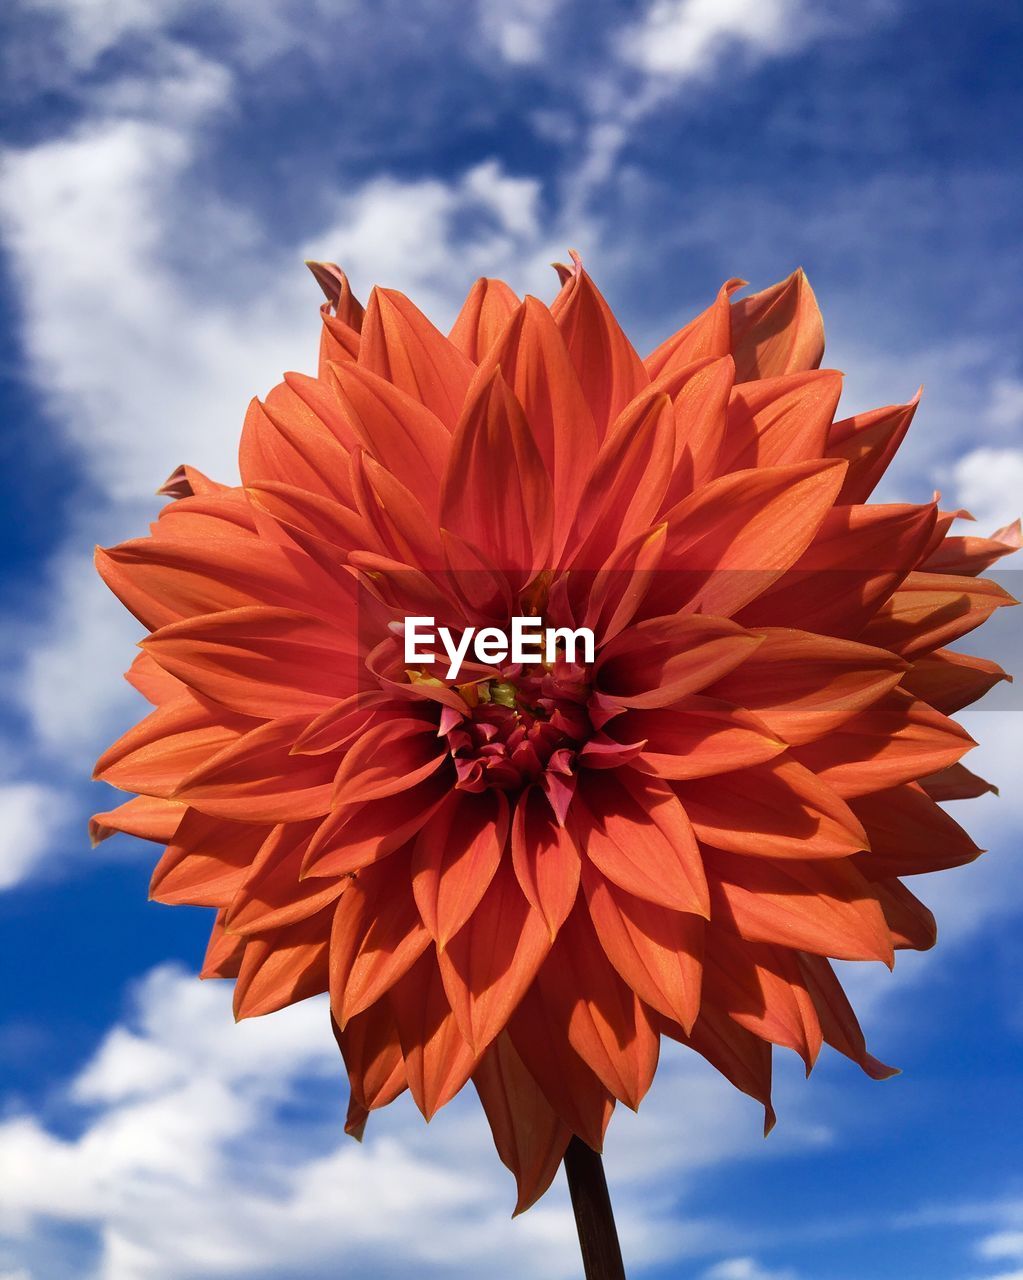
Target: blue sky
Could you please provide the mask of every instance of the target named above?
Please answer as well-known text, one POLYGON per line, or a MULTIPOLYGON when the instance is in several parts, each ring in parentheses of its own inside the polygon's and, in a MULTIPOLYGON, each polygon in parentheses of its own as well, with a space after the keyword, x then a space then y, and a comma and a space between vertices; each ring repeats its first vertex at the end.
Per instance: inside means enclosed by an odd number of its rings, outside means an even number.
MULTIPOLYGON (((1019 304, 1023 29, 1004 2, 873 0, 855 7, 780 0, 463 0, 220 0, 22 0, 1 15, 0 109, 5 125, 0 184, 0 446, 3 468, 0 759, 0 1280, 382 1277, 576 1277, 579 1263, 564 1188, 512 1223, 512 1194, 471 1096, 426 1125, 401 1101, 378 1119, 362 1149, 339 1134, 345 1089, 319 1002, 235 1028, 226 988, 195 982, 208 922, 203 912, 146 903, 153 847, 126 840, 89 851, 83 824, 107 797, 85 781, 93 758, 139 711, 120 677, 137 634, 90 570, 91 546, 137 533, 156 510, 152 490, 183 459, 228 480, 247 398, 315 360, 317 289, 300 264, 309 255, 340 260, 362 294, 376 281, 405 289, 443 323, 477 274, 502 274, 519 290, 552 295, 550 261, 576 246, 642 348, 675 328, 734 274, 760 287, 804 264, 825 310, 831 364, 846 371, 848 412, 909 398, 922 381, 926 398, 884 496, 969 506, 985 531, 1017 515, 1023 485, 1023 388, 1019 304)), ((1004 793, 969 804, 968 824, 988 857, 923 887, 943 934, 937 952, 901 958, 896 973, 848 973, 874 1050, 905 1073, 880 1086, 827 1059, 806 1084, 793 1063, 778 1058, 779 1129, 764 1143, 754 1106, 688 1056, 668 1054, 640 1116, 616 1116, 606 1158, 632 1275, 650 1280, 1021 1280, 1023 1267, 1021 914, 1020 694, 1004 693, 968 720, 981 745, 972 760, 1004 793)), ((1008 659, 1021 654, 1019 619, 1002 616, 978 647, 1008 659)))

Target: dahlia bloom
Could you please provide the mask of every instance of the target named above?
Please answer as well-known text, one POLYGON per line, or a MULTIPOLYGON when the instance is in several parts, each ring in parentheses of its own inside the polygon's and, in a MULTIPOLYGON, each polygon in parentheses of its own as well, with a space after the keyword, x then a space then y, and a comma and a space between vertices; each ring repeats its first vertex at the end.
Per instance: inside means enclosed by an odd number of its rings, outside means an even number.
POLYGON ((996 664, 947 647, 1011 599, 978 573, 1021 542, 1018 524, 986 538, 947 536, 954 514, 925 504, 868 502, 913 418, 917 400, 834 421, 842 375, 820 367, 825 339, 817 304, 802 272, 738 302, 731 279, 705 311, 642 360, 575 256, 550 307, 495 280, 478 280, 446 337, 401 293, 377 288, 363 309, 337 266, 310 264, 326 295, 318 376, 290 374, 245 416, 237 487, 180 467, 150 536, 97 552, 101 575, 149 633, 127 677, 155 708, 101 757, 95 776, 136 796, 93 820, 97 840, 119 830, 167 845, 151 879, 153 899, 217 909, 202 976, 234 978, 237 1017, 256 1016, 328 990, 334 1030, 351 1085, 348 1131, 360 1137, 369 1114, 408 1089, 427 1119, 472 1080, 524 1209, 547 1189, 573 1134, 598 1151, 616 1102, 636 1108, 652 1083, 663 1036, 692 1048, 764 1107, 769 1128, 772 1046, 794 1050, 811 1070, 824 1041, 879 1079, 893 1072, 871 1055, 829 959, 892 962, 896 949, 931 947, 935 922, 903 878, 968 863, 981 851, 937 802, 977 795, 988 786, 959 763, 973 741, 950 717, 1006 676, 996 664), (456 633, 532 615, 550 626, 593 630, 594 662, 467 663, 452 682, 442 662, 405 663, 404 621, 427 615, 456 633))

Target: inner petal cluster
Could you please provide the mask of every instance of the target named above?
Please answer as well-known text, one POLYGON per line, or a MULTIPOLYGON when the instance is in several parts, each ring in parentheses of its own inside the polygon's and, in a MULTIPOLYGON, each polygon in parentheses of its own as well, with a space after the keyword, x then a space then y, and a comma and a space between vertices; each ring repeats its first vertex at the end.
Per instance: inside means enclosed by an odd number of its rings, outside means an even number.
POLYGON ((574 770, 576 753, 593 732, 586 706, 589 690, 586 669, 576 664, 559 663, 551 667, 511 667, 499 678, 461 687, 461 694, 470 709, 467 716, 445 706, 441 721, 441 732, 446 738, 461 791, 478 792, 490 787, 511 791, 537 781, 552 789, 567 787, 574 770))

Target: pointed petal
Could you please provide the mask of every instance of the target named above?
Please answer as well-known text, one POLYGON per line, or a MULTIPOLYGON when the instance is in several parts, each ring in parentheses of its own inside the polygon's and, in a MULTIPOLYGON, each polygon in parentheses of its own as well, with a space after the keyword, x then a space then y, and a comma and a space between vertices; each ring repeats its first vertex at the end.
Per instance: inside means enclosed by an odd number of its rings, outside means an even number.
POLYGON ((441 949, 466 922, 478 906, 500 863, 508 831, 508 805, 504 794, 493 790, 475 794, 455 792, 417 836, 412 865, 412 883, 415 900, 424 924, 441 949))
POLYGON ((227 907, 248 873, 269 831, 268 826, 213 818, 190 809, 181 820, 174 838, 157 863, 152 874, 149 893, 152 900, 171 905, 184 903, 200 906, 227 907))
POLYGON ((199 976, 203 979, 221 978, 230 979, 238 976, 245 949, 247 939, 227 932, 223 924, 224 910, 219 910, 217 914, 211 933, 203 964, 199 976))
POLYGON ((664 517, 668 527, 667 543, 655 585, 648 592, 643 611, 670 613, 684 608, 718 616, 731 616, 775 582, 806 550, 830 510, 842 482, 844 463, 829 461, 809 461, 788 466, 755 469, 718 478, 683 501, 664 517))
POLYGON ((667 908, 709 917, 709 905, 702 861, 688 817, 668 784, 624 769, 611 773, 589 774, 582 776, 570 816, 577 845, 604 875, 626 891, 667 908))
POLYGON ((246 934, 259 933, 295 924, 316 914, 333 903, 350 882, 346 876, 328 880, 302 880, 300 876, 303 860, 316 823, 289 823, 276 826, 262 843, 228 909, 225 923, 233 931, 246 934))
POLYGON ((836 507, 826 517, 812 542, 791 569, 743 612, 740 619, 748 626, 782 626, 797 617, 802 629, 858 638, 867 622, 904 579, 928 543, 934 528, 936 515, 934 504, 836 507))
POLYGON ((816 1008, 826 1042, 856 1063, 872 1078, 880 1080, 899 1074, 898 1069, 888 1067, 868 1053, 862 1031, 851 1006, 830 964, 824 957, 799 953, 798 959, 816 1008))
POLYGON ((329 807, 336 764, 330 757, 296 756, 289 752, 306 718, 298 717, 268 721, 241 736, 192 770, 179 784, 174 795, 210 816, 271 823, 295 821, 322 816, 329 807))
POLYGON ((952 650, 939 649, 931 653, 914 656, 911 669, 902 679, 902 688, 946 715, 951 715, 975 702, 1002 680, 1013 679, 998 664, 988 659, 972 656, 952 650))
POLYGON ((331 877, 355 873, 389 855, 417 834, 438 810, 450 792, 451 778, 436 773, 396 793, 372 800, 341 804, 330 812, 316 831, 304 860, 302 875, 310 878, 331 877))
POLYGON ((441 497, 441 519, 443 526, 477 547, 499 569, 516 575, 522 586, 546 563, 550 553, 551 521, 551 483, 520 406, 499 371, 491 377, 478 386, 455 432, 441 497))
POLYGON ((928 908, 896 878, 872 882, 886 920, 895 949, 930 950, 937 942, 937 926, 933 915, 928 908))
POLYGON ((687 1032, 691 1029, 700 1009, 703 949, 705 924, 700 916, 668 909, 630 894, 607 879, 588 863, 584 869, 584 889, 592 923, 604 952, 622 979, 648 1005, 678 1022, 687 1032))
POLYGON ((237 742, 253 722, 228 715, 222 720, 206 707, 189 697, 153 711, 104 752, 96 763, 94 777, 120 789, 134 791, 165 799, 171 798, 179 783, 196 768, 215 756, 225 747, 237 742))
POLYGON ((793 750, 793 755, 845 798, 871 793, 916 779, 954 763, 975 744, 969 734, 953 721, 900 689, 893 689, 882 700, 848 720, 840 727, 820 739, 793 750))
POLYGON ((891 406, 856 415, 833 424, 828 433, 826 456, 845 459, 849 464, 844 485, 837 501, 843 504, 865 503, 891 463, 910 426, 920 399, 920 392, 907 404, 891 406))
POLYGON ((457 1093, 468 1080, 479 1058, 459 1032, 457 1021, 448 1004, 435 955, 431 949, 421 956, 414 966, 393 985, 388 997, 402 1047, 410 1092, 427 1121, 457 1093))
POLYGON ((331 371, 331 381, 346 423, 354 439, 407 489, 414 493, 429 513, 435 514, 440 482, 443 476, 450 439, 444 423, 412 394, 375 373, 361 363, 336 366, 331 371))
POLYGON ((567 920, 538 979, 539 989, 550 1010, 566 1025, 569 1043, 613 1095, 635 1111, 652 1082, 658 1058, 658 1036, 640 1000, 616 973, 598 943, 590 918, 581 903, 567 920))
POLYGON ((328 984, 328 949, 331 907, 324 912, 289 926, 250 938, 246 945, 234 992, 234 1012, 237 1019, 264 1015, 326 991, 328 984))
POLYGON ((617 545, 636 536, 652 524, 666 492, 675 453, 675 424, 670 402, 666 395, 637 399, 635 411, 627 410, 605 438, 579 503, 579 514, 569 541, 568 562, 574 569, 599 569, 617 545))
POLYGON ((720 359, 696 362, 678 375, 681 384, 671 391, 676 447, 671 480, 664 496, 664 510, 670 510, 696 490, 713 480, 719 473, 718 462, 725 432, 726 416, 734 384, 734 365, 729 355, 720 359))
POLYGON ((530 1207, 549 1187, 558 1170, 571 1134, 536 1083, 507 1034, 501 1034, 479 1061, 472 1077, 488 1120, 499 1156, 515 1176, 518 1192, 516 1215, 530 1207))
POLYGON ((808 1075, 816 1060, 823 1040, 817 1013, 795 954, 787 948, 761 943, 749 943, 722 929, 710 930, 705 963, 705 1001, 725 1010, 737 1024, 762 1039, 791 1049, 802 1057, 808 1075))
POLYGON ((144 650, 191 689, 238 713, 264 718, 304 713, 314 716, 338 700, 356 692, 361 678, 356 636, 294 610, 252 606, 184 620, 164 627, 142 642, 144 650))
POLYGON ((359 366, 386 380, 430 410, 449 428, 454 428, 473 372, 473 364, 451 341, 443 336, 407 297, 395 290, 374 288, 363 321, 359 366))
POLYGON ((758 628, 762 641, 756 652, 744 663, 717 682, 712 689, 713 694, 754 712, 771 730, 793 746, 827 734, 881 698, 897 685, 907 668, 903 660, 887 651, 849 641, 786 628, 758 628))
POLYGON ((961 826, 919 787, 908 784, 853 799, 849 804, 863 825, 870 843, 870 851, 858 854, 855 865, 873 880, 943 870, 973 861, 981 852, 961 826))
POLYGON ((295 608, 327 617, 335 616, 333 607, 347 603, 338 585, 300 552, 257 542, 241 533, 203 541, 166 538, 143 538, 96 552, 97 568, 111 590, 150 631, 184 618, 242 606, 265 605, 295 608))
POLYGON ((776 1118, 771 1101, 772 1071, 772 1052, 770 1044, 741 1027, 724 1012, 709 1005, 702 1010, 690 1034, 686 1035, 680 1026, 669 1021, 664 1022, 665 1033, 698 1052, 737 1088, 762 1104, 765 1114, 764 1132, 766 1136, 774 1126, 776 1118))
POLYGON ((580 873, 580 856, 570 832, 565 827, 554 822, 546 798, 535 788, 525 789, 518 802, 512 826, 511 850, 513 867, 520 887, 527 900, 545 920, 552 941, 569 913, 577 896, 580 873))
POLYGON ((798 762, 784 757, 768 763, 691 782, 677 782, 672 785, 688 814, 699 840, 733 852, 773 858, 830 859, 848 856, 866 847, 866 837, 856 817, 835 791, 798 762))
POLYGON ((648 619, 626 630, 602 647, 596 666, 596 683, 601 695, 618 706, 640 709, 668 705, 705 687, 748 658, 759 645, 759 638, 724 619, 687 614, 648 619))
POLYGON ((635 769, 663 778, 675 780, 697 778, 748 767, 771 759, 785 750, 786 744, 769 732, 764 723, 736 705, 692 694, 669 708, 628 711, 612 723, 610 730, 618 739, 644 743, 633 763, 635 769))
POLYGON ((408 1087, 403 1054, 392 1012, 387 1001, 381 1000, 349 1021, 343 1031, 332 1018, 332 1027, 346 1066, 353 1099, 368 1112, 389 1104, 408 1087))
POLYGON ((794 859, 775 860, 707 850, 706 866, 711 882, 714 917, 731 924, 741 936, 749 940, 774 943, 840 959, 880 960, 890 967, 893 962, 892 946, 884 917, 868 880, 845 858, 805 862, 794 859))
POLYGON ((601 1150, 604 1133, 614 1108, 613 1096, 570 1044, 566 1024, 535 983, 528 990, 509 1024, 509 1036, 523 1063, 554 1110, 569 1129, 595 1150, 601 1150))
POLYGON ((958 763, 919 779, 919 785, 931 799, 941 802, 962 799, 973 799, 988 793, 998 794, 998 788, 958 763))
POLYGON ((239 449, 239 468, 243 484, 248 487, 274 483, 286 483, 337 502, 350 503, 351 495, 347 477, 351 440, 341 438, 346 430, 332 421, 329 425, 312 411, 284 383, 263 403, 254 398, 250 403, 244 422, 239 449))
POLYGON ((492 278, 480 278, 474 284, 449 334, 449 340, 473 363, 478 364, 497 343, 511 318, 521 305, 517 296, 505 282, 492 278))
POLYGON ((416 909, 410 886, 410 857, 407 853, 397 854, 387 865, 370 867, 360 873, 341 896, 334 915, 330 941, 330 988, 332 1013, 342 1030, 350 1019, 377 1002, 420 957, 431 941, 416 909))
POLYGON ((625 406, 647 385, 649 378, 638 355, 619 325, 606 301, 580 264, 550 309, 561 332, 593 416, 600 439, 625 406))
POLYGON ((984 571, 1003 557, 1018 551, 1023 543, 1019 519, 1011 525, 988 538, 972 536, 960 537, 946 537, 921 566, 924 571, 968 575, 976 575, 984 571))
POLYGON ((652 380, 673 369, 703 358, 728 356, 731 348, 731 320, 729 300, 732 293, 747 282, 734 277, 723 284, 714 302, 703 312, 664 342, 644 360, 644 365, 648 375, 652 380))
POLYGON ((581 492, 598 451, 597 431, 577 374, 558 328, 545 305, 529 296, 482 363, 479 378, 485 378, 498 367, 524 412, 534 440, 553 485, 554 520, 553 537, 553 557, 558 560, 578 506, 581 492))
POLYGON ((929 573, 914 572, 907 577, 903 584, 885 603, 859 637, 866 642, 891 649, 907 658, 913 658, 944 645, 978 627, 998 608, 1015 603, 1012 597, 996 583, 988 580, 929 573))
POLYGON ((769 378, 754 382, 743 382, 737 366, 736 383, 731 394, 726 418, 725 435, 717 463, 720 474, 756 467, 769 467, 824 459, 828 434, 841 393, 843 376, 835 370, 818 370, 769 378))
MULTIPOLYGON (((437 737, 436 721, 412 715, 413 706, 410 702, 410 714, 402 717, 389 717, 366 731, 350 747, 337 771, 333 791, 334 805, 353 805, 394 795, 426 779, 438 770, 448 758, 446 744, 437 737)), ((298 756, 296 758, 314 760, 322 758, 298 756)))
POLYGON ((437 957, 448 1000, 463 1037, 478 1054, 483 1051, 502 1031, 550 950, 552 938, 543 920, 524 898, 511 868, 506 861, 500 865, 473 914, 437 957))
POLYGON ((741 381, 768 378, 792 372, 815 369, 820 365, 824 349, 824 329, 816 299, 804 272, 799 268, 791 276, 764 290, 732 303, 732 350, 736 361, 737 375, 741 381))
POLYGON ((113 809, 93 815, 89 823, 90 840, 94 846, 118 832, 163 844, 171 842, 187 808, 179 802, 142 795, 136 796, 113 809))

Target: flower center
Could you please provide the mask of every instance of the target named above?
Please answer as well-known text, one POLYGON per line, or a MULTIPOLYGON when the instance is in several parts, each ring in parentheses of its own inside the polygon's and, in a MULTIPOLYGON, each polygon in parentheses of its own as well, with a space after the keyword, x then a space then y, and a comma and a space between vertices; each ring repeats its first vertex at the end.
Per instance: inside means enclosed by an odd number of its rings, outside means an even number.
POLYGON ((593 732, 585 706, 589 691, 584 667, 560 662, 550 667, 516 667, 501 678, 462 687, 460 691, 471 708, 467 717, 445 708, 441 723, 456 770, 458 789, 479 792, 491 786, 508 791, 542 779, 545 773, 572 775, 576 751, 593 732))

